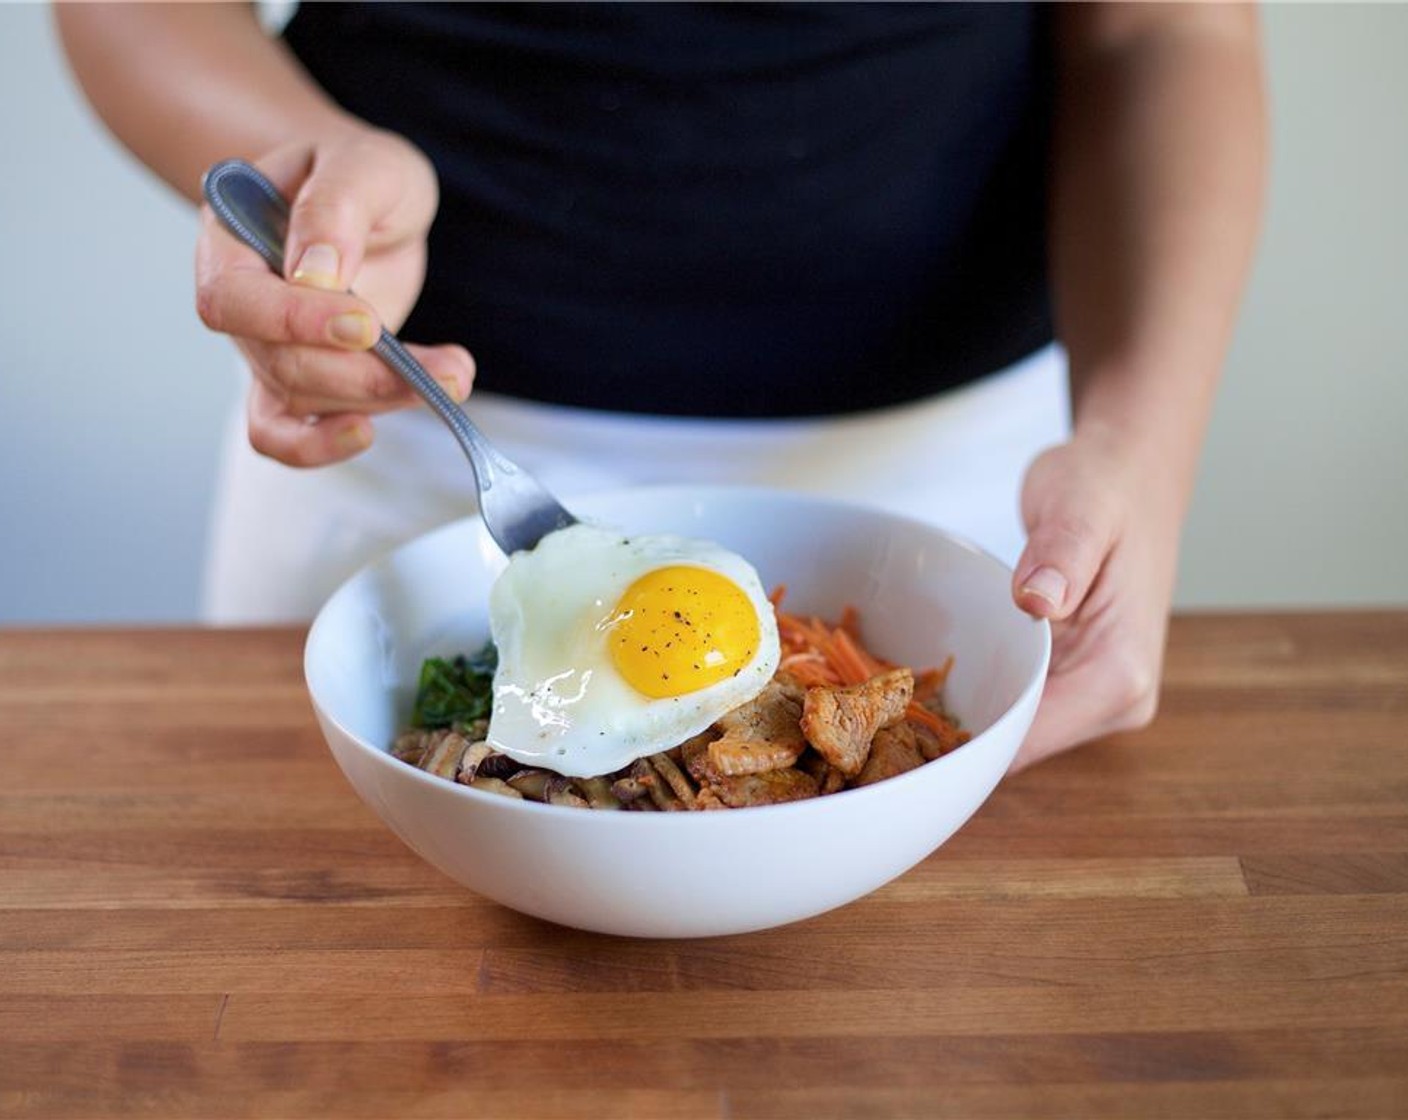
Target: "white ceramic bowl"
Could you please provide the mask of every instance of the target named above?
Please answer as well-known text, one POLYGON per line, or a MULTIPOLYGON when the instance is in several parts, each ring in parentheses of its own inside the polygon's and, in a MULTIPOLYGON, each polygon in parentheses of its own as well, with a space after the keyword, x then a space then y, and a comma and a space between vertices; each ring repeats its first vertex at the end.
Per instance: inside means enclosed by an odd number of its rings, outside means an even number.
POLYGON ((786 609, 835 619, 847 603, 859 608, 867 646, 890 660, 923 669, 955 655, 945 701, 974 738, 956 751, 906 774, 860 789, 785 805, 699 813, 632 813, 592 811, 514 800, 435 778, 391 757, 386 749, 407 719, 422 658, 475 650, 487 639, 487 591, 503 562, 477 518, 452 524, 408 543, 347 581, 319 612, 307 640, 304 669, 318 720, 340 767, 365 802, 418 854, 464 886, 512 908, 569 926, 621 935, 675 937, 729 934, 771 927, 814 915, 864 896, 928 856, 976 811, 1003 775, 1031 724, 1051 650, 1049 628, 1015 609, 1009 591, 1010 572, 1001 562, 937 529, 876 510, 782 492, 729 488, 632 490, 572 502, 577 515, 634 532, 673 532, 712 539, 752 560, 767 587, 786 584, 786 609))

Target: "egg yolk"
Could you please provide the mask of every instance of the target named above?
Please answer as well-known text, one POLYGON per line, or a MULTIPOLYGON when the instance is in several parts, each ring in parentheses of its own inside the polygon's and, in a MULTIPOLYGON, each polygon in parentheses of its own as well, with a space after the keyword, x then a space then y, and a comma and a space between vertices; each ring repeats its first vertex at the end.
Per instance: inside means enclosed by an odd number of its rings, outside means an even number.
POLYGON ((629 585, 604 625, 609 626, 611 657, 622 678, 638 692, 652 698, 668 698, 695 692, 734 675, 753 660, 760 643, 760 625, 753 605, 746 593, 729 579, 712 570, 686 566, 672 566, 653 570, 629 585))

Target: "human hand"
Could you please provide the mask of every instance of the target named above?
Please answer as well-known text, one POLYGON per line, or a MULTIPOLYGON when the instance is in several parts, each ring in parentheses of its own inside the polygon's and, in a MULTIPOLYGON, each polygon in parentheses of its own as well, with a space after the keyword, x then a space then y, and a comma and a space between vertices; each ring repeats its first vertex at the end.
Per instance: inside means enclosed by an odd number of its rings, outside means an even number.
POLYGON ((1053 646, 1049 676, 1033 725, 1011 768, 1015 771, 1090 739, 1147 725, 1155 713, 1174 577, 1183 503, 1171 476, 1147 469, 1112 441, 1078 435, 1069 443, 1047 450, 1032 463, 1022 489, 1022 510, 1029 534, 1028 544, 1014 571, 1013 592, 1018 607, 1052 622, 1053 646))
MULTIPOLYGON (((412 144, 390 133, 359 127, 332 140, 283 146, 253 161, 291 202, 285 278, 274 276, 260 257, 225 232, 207 207, 203 207, 196 268, 197 311, 208 328, 231 335, 254 373, 248 404, 249 441, 256 450, 291 466, 317 466, 345 460, 372 443, 371 416, 418 403, 417 395, 370 351, 384 324, 395 332, 413 307, 424 281, 427 233, 439 200, 434 167, 412 144)), ((475 372, 472 357, 460 345, 408 347, 454 399, 466 399, 475 372)))

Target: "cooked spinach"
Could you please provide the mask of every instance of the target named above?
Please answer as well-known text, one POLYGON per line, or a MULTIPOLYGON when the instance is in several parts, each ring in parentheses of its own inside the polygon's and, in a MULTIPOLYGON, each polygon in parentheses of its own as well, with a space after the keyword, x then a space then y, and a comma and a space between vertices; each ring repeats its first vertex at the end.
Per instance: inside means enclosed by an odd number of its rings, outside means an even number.
POLYGON ((412 726, 429 729, 443 728, 489 717, 492 703, 492 680, 497 664, 497 651, 492 642, 487 642, 477 653, 446 658, 428 658, 422 664, 412 716, 412 726))

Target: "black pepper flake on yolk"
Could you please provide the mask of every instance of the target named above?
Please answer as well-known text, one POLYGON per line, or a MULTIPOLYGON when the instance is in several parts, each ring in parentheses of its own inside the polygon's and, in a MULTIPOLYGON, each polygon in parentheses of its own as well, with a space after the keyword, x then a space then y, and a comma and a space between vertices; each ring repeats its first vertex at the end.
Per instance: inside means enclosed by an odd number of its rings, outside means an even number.
POLYGON ((752 660, 760 644, 760 625, 752 602, 744 591, 725 576, 704 567, 674 566, 651 571, 628 586, 612 614, 610 645, 613 662, 625 681, 644 696, 662 698, 686 695, 733 676, 752 660), (691 599, 687 614, 678 604, 684 595, 691 599))

